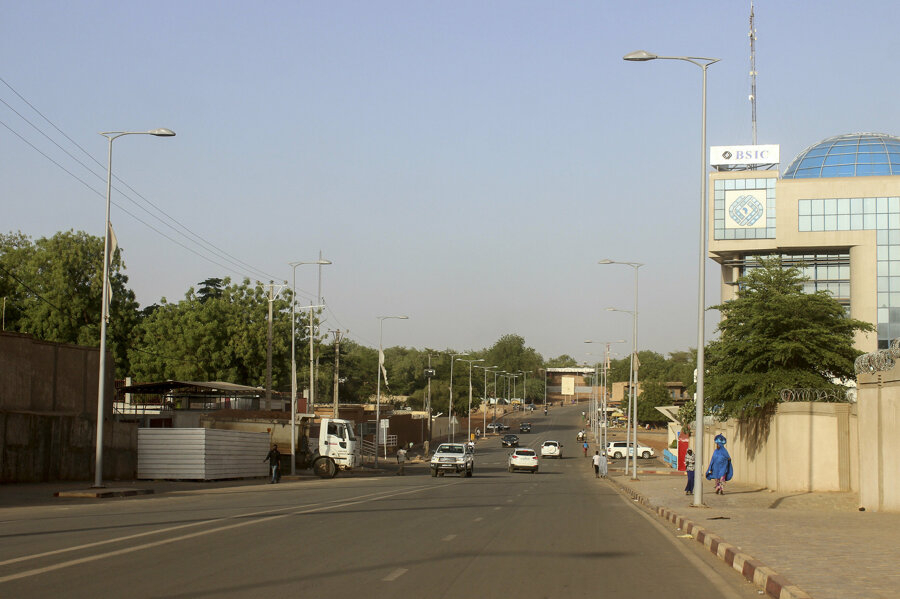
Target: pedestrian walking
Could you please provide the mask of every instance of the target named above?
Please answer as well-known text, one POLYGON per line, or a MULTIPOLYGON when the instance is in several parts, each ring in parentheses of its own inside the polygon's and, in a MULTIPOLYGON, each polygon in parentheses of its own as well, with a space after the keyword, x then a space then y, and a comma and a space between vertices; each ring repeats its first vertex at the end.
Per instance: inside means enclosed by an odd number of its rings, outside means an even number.
POLYGON ((706 472, 706 476, 707 480, 715 480, 715 494, 724 495, 724 486, 725 482, 731 480, 733 473, 733 468, 730 456, 725 447, 727 441, 723 434, 719 434, 713 439, 717 446, 712 455, 709 466, 706 472))
POLYGON ((277 448, 277 444, 274 444, 263 461, 268 461, 271 474, 271 479, 269 484, 277 484, 280 479, 280 461, 281 455, 277 448))
POLYGON ((584 458, 585 457, 587 457, 587 454, 589 446, 589 445, 586 439, 583 443, 584 458))
POLYGON ((687 476, 687 483, 685 489, 685 494, 689 495, 693 494, 694 487, 695 467, 695 457, 692 449, 688 449, 685 456, 685 464, 687 476))
POLYGON ((401 447, 397 452, 396 458, 399 465, 399 468, 396 475, 405 475, 405 464, 407 460, 407 450, 401 447))
POLYGON ((595 473, 595 478, 606 477, 608 472, 608 464, 606 456, 595 450, 595 454, 592 458, 592 463, 595 473))

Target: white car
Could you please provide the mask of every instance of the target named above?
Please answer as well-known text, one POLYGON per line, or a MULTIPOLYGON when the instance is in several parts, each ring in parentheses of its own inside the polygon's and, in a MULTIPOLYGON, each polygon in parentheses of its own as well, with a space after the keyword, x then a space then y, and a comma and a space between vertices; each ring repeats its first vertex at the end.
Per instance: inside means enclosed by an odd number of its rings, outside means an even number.
POLYGON ((563 446, 558 441, 548 440, 543 443, 540 450, 541 457, 553 457, 561 459, 563 457, 562 448, 563 446))
MULTIPOLYGON (((631 443, 624 441, 611 441, 607 443, 607 455, 612 458, 617 459, 623 458, 626 454, 626 446, 629 457, 635 455, 634 447, 631 443)), ((656 455, 654 450, 650 447, 642 445, 638 442, 637 449, 637 456, 641 458, 648 459, 656 455)))
POLYGON ((457 473, 466 477, 472 477, 474 469, 474 451, 468 451, 465 445, 460 443, 443 443, 437 449, 433 455, 430 463, 431 473, 432 477, 442 476, 446 473, 457 473))
POLYGON ((508 471, 513 472, 516 470, 528 470, 533 473, 537 473, 539 466, 539 457, 533 449, 525 448, 517 448, 509 455, 508 466, 508 471))

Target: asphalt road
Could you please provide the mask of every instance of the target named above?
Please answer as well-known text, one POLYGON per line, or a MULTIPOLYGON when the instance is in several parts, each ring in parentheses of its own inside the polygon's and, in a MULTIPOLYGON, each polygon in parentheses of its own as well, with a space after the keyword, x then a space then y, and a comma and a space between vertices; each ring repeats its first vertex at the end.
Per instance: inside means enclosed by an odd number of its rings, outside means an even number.
POLYGON ((570 451, 564 460, 542 460, 539 474, 506 472, 506 454, 496 438, 482 441, 477 449, 475 477, 430 477, 424 466, 412 466, 405 477, 347 478, 216 488, 201 493, 173 494, 146 499, 87 502, 0 510, 0 597, 156 597, 179 598, 223 597, 458 598, 564 598, 580 596, 693 598, 756 597, 756 591, 733 572, 622 497, 609 483, 594 478, 589 464, 573 441, 580 412, 564 408, 533 417, 534 433, 520 435, 524 445, 538 447, 544 439, 559 439, 570 451))

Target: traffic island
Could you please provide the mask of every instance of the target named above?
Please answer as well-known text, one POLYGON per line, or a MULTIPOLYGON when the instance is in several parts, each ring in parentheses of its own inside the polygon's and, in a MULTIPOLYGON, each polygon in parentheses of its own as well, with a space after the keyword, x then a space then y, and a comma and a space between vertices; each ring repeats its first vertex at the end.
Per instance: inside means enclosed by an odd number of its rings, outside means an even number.
POLYGON ((82 498, 101 499, 117 497, 127 497, 140 495, 153 494, 154 490, 150 489, 132 488, 91 488, 84 489, 54 492, 54 497, 63 498, 82 498))

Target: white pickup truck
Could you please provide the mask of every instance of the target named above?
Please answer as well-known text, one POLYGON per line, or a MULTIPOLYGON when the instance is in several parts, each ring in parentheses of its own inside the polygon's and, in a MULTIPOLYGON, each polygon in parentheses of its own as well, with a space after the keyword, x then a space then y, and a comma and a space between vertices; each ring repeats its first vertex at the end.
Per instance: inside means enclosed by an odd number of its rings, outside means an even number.
POLYGON ((430 464, 432 477, 441 476, 448 472, 460 474, 470 478, 473 474, 474 468, 474 451, 463 444, 459 443, 443 443, 437 448, 432 456, 430 464))

